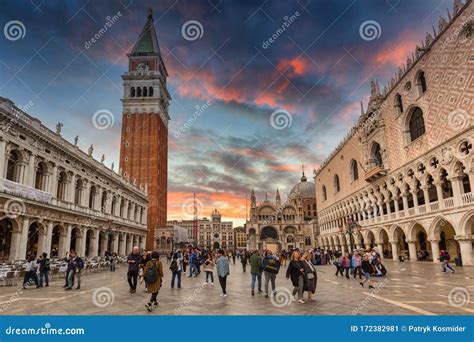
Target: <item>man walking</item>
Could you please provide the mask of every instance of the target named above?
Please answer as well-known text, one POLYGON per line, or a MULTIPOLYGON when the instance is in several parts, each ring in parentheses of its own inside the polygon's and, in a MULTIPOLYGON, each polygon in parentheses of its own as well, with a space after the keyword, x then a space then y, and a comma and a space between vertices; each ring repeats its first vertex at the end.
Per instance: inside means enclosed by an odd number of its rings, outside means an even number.
POLYGON ((258 292, 260 293, 262 292, 261 285, 261 278, 262 272, 261 268, 262 264, 262 259, 260 255, 260 252, 258 250, 250 257, 251 275, 251 296, 255 295, 255 285, 256 279, 258 282, 258 292))
POLYGON ((183 257, 180 251, 181 250, 177 250, 172 257, 170 268, 171 273, 172 271, 171 288, 173 289, 175 284, 175 280, 177 277, 177 288, 181 290, 181 277, 182 271, 183 257))
POLYGON ((138 246, 134 246, 131 255, 130 253, 127 259, 128 265, 127 279, 130 287, 130 291, 128 291, 132 294, 136 292, 138 276, 139 274, 140 265, 142 260, 142 257, 139 252, 139 248, 138 246))
POLYGON ((244 250, 241 254, 240 260, 241 260, 243 270, 244 274, 246 272, 247 260, 248 260, 247 256, 247 252, 244 250))
POLYGON ((269 297, 269 293, 268 289, 270 280, 271 282, 272 289, 272 293, 274 296, 276 295, 275 290, 276 286, 275 283, 276 277, 279 271, 280 267, 280 263, 278 259, 273 254, 271 250, 267 250, 266 255, 262 262, 262 267, 265 277, 265 297, 267 298, 269 297))
POLYGON ((45 280, 45 287, 49 287, 49 281, 50 261, 48 257, 47 259, 47 253, 43 252, 45 253, 42 253, 42 257, 39 261, 39 268, 40 274, 39 283, 39 287, 43 287, 43 276, 45 280))

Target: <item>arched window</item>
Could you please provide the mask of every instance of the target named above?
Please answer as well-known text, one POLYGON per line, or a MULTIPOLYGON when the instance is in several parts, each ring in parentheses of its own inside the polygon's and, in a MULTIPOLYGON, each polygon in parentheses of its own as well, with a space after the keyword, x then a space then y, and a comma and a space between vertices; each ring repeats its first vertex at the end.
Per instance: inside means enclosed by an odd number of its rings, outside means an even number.
POLYGON ((357 161, 353 159, 351 162, 350 169, 351 167, 351 176, 353 182, 359 178, 358 172, 358 168, 357 161))
POLYGON ((339 176, 336 174, 334 177, 334 192, 339 192, 340 190, 340 183, 339 176))
POLYGON ((131 95, 131 97, 135 97, 135 87, 131 87, 130 97, 131 95))
POLYGON ((89 207, 90 209, 94 209, 94 205, 96 196, 97 195, 97 191, 95 186, 92 186, 90 190, 89 197, 89 207))
POLYGON ((103 191, 101 201, 101 211, 104 212, 106 211, 107 197, 107 191, 103 191))
POLYGON ((410 141, 413 141, 425 133, 425 128, 422 110, 418 107, 415 107, 411 112, 409 123, 410 141))
POLYGON ((75 189, 74 203, 77 205, 79 205, 81 204, 81 200, 83 188, 83 183, 82 179, 78 179, 76 182, 75 189))
POLYGON ((147 97, 147 87, 143 87, 143 97, 147 97))
POLYGON ((149 97, 153 97, 153 88, 151 85, 149 88, 148 94, 149 92, 149 97))
POLYGON ((323 185, 322 188, 322 195, 323 201, 326 201, 327 199, 327 194, 325 185, 323 185))
POLYGON ((65 171, 61 171, 59 175, 58 181, 57 194, 57 198, 61 200, 65 200, 66 198, 67 177, 67 175, 65 171))
POLYGON ((35 177, 35 188, 41 190, 46 190, 46 179, 47 167, 45 163, 44 162, 40 162, 37 167, 35 177))
POLYGON ((21 159, 20 154, 17 150, 12 150, 9 155, 8 161, 7 164, 7 172, 6 179, 15 182, 21 182, 20 177, 20 167, 21 159))
POLYGON ((137 87, 137 97, 141 97, 142 95, 141 91, 141 87, 137 87))
POLYGON ((422 71, 420 71, 417 76, 416 83, 418 90, 419 96, 426 92, 427 88, 426 80, 425 77, 425 73, 422 71))
POLYGON ((383 161, 381 153, 381 148, 379 144, 378 143, 374 143, 371 150, 371 162, 372 166, 377 166, 379 167, 383 165, 383 161))
POLYGON ((111 214, 114 215, 115 215, 116 206, 117 200, 115 196, 112 198, 111 207, 111 214))
POLYGON ((403 113, 404 109, 403 108, 403 104, 401 95, 397 93, 395 96, 394 102, 394 106, 397 114, 399 114, 403 113))

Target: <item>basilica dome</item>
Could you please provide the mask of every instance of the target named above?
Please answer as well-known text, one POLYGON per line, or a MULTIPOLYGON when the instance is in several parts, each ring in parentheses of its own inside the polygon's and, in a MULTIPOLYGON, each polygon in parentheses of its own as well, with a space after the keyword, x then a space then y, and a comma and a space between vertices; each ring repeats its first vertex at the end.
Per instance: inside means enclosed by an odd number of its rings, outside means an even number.
POLYGON ((308 182, 306 177, 303 172, 302 178, 301 176, 301 181, 295 185, 293 187, 290 192, 289 198, 314 198, 316 197, 315 188, 315 184, 311 182, 308 182))

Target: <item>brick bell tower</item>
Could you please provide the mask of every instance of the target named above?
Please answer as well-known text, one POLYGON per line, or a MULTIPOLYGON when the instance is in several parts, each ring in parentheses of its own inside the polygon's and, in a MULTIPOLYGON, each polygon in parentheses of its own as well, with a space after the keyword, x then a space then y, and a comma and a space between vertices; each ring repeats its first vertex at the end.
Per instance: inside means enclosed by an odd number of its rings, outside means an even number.
POLYGON ((146 248, 151 251, 154 247, 154 229, 166 228, 167 211, 168 122, 169 118, 168 111, 170 96, 166 86, 168 74, 161 55, 153 21, 152 10, 148 9, 147 21, 132 50, 128 55, 129 61, 128 71, 122 76, 124 89, 123 100, 123 110, 120 155, 120 166, 122 174, 131 180, 136 180, 136 184, 146 184, 148 189, 149 201, 147 222, 148 228, 146 243, 146 248))

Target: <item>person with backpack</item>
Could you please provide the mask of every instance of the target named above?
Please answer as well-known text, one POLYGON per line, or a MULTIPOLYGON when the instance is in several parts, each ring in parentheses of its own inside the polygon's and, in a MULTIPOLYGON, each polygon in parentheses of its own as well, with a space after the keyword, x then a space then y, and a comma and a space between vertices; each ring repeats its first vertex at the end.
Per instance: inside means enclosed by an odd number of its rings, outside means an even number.
POLYGON ((276 287, 275 281, 281 265, 277 257, 273 255, 272 250, 267 250, 264 258, 262 262, 262 267, 265 279, 264 283, 265 293, 265 298, 269 298, 269 293, 268 289, 269 285, 269 282, 271 282, 272 292, 273 296, 277 296, 275 291, 276 287))
POLYGON ((261 293, 262 291, 261 287, 262 270, 261 268, 262 264, 262 256, 261 258, 260 253, 257 249, 252 255, 249 262, 251 267, 251 295, 254 296, 255 294, 255 286, 257 281, 258 283, 258 292, 261 293))
POLYGON ((226 286, 227 277, 230 273, 229 268, 229 263, 226 257, 225 256, 224 250, 220 249, 217 252, 217 258, 218 256, 216 263, 217 269, 217 273, 222 290, 222 294, 219 296, 223 297, 227 297, 226 286))
POLYGON ((441 271, 446 273, 448 268, 453 274, 456 271, 449 265, 450 257, 449 253, 445 250, 441 250, 440 253, 439 259, 441 263, 441 271))
POLYGON ((47 253, 43 252, 42 255, 41 259, 39 261, 39 270, 40 274, 39 281, 39 286, 37 287, 43 287, 43 276, 45 280, 45 287, 49 287, 49 278, 50 264, 50 260, 51 259, 47 258, 47 253))
POLYGON ((139 273, 140 265, 142 262, 142 257, 139 252, 139 248, 138 246, 134 246, 131 254, 129 254, 127 258, 128 266, 127 278, 130 288, 129 292, 132 294, 136 292, 137 284, 139 273))
POLYGON ((183 261, 183 257, 180 251, 181 250, 178 250, 173 254, 171 263, 169 268, 172 273, 171 286, 172 290, 174 287, 176 277, 177 279, 177 288, 181 290, 181 278, 183 261))
POLYGON ((209 279, 210 277, 210 284, 212 285, 214 285, 214 280, 213 273, 215 265, 215 263, 213 260, 212 253, 208 253, 206 261, 204 263, 204 269, 206 277, 205 280, 206 280, 206 284, 209 284, 208 278, 209 279))
POLYGON ((68 276, 68 288, 67 286, 65 290, 71 290, 74 282, 75 280, 77 285, 76 289, 80 289, 81 283, 81 271, 84 267, 84 263, 83 261, 77 254, 73 249, 70 253, 70 258, 68 267, 69 271, 68 276))
POLYGON ((159 260, 159 254, 157 251, 153 251, 151 255, 151 260, 146 263, 144 270, 144 277, 148 293, 151 293, 151 297, 149 302, 145 306, 148 311, 152 312, 153 308, 158 305, 157 296, 161 287, 162 280, 163 276, 163 268, 162 264, 159 260))

